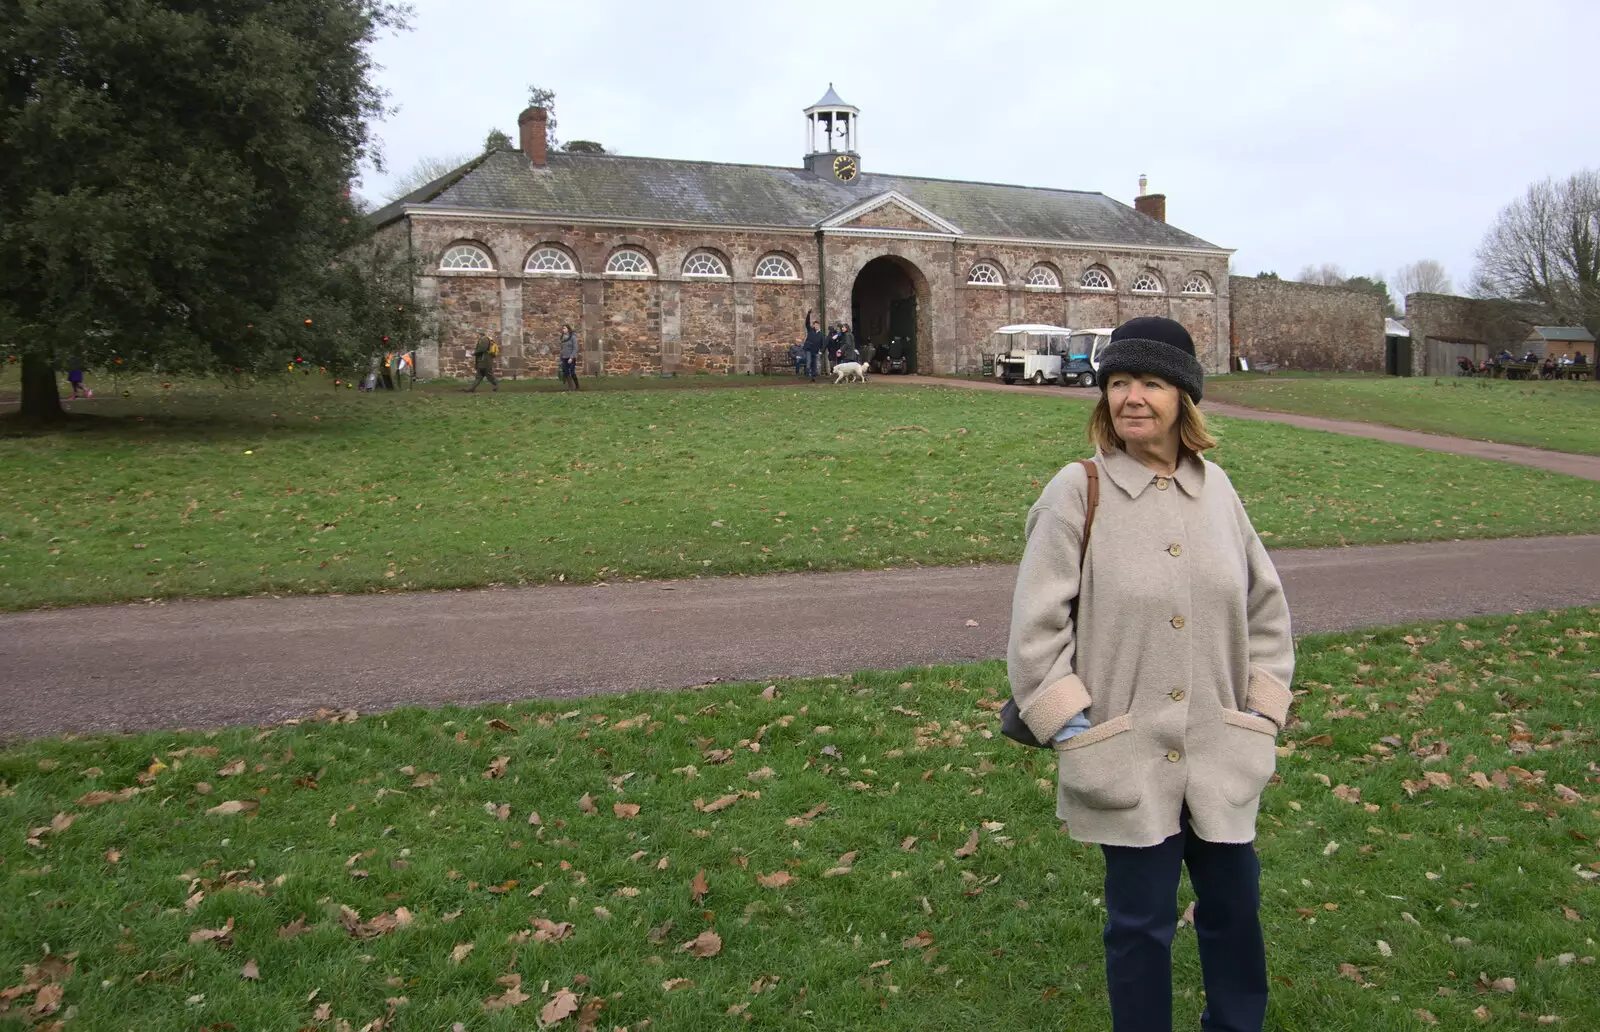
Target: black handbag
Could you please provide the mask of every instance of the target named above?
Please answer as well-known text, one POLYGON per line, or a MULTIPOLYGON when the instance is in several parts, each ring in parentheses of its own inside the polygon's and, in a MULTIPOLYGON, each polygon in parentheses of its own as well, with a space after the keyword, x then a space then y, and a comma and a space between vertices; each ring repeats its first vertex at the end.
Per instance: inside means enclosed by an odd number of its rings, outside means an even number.
MULTIPOLYGON (((1000 711, 1001 731, 1005 737, 1031 748, 1053 748, 1053 742, 1040 742, 1021 717, 1019 708, 1014 698, 1009 698, 1000 711)), ((1091 459, 1079 460, 1078 464, 1084 466, 1088 477, 1087 500, 1080 555, 1080 598, 1082 568, 1088 545, 1099 498, 1099 472, 1096 463, 1091 459)), ((1074 597, 1069 604, 1075 632, 1079 597, 1074 597)))

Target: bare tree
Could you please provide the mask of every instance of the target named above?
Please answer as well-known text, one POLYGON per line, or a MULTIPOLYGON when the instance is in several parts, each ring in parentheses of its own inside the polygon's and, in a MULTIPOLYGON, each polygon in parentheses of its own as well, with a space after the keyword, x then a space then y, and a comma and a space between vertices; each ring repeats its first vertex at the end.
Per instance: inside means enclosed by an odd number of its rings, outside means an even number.
POLYGON ((405 173, 396 177, 391 183, 387 195, 387 200, 392 201, 404 196, 438 179, 469 161, 472 157, 465 155, 423 156, 405 173))
POLYGON ((1396 271, 1392 279, 1395 288, 1402 300, 1407 294, 1420 293, 1451 294, 1453 289, 1451 279, 1442 263, 1433 259, 1422 259, 1403 266, 1396 271))
POLYGON ((1311 265, 1304 266, 1295 278, 1298 282, 1327 286, 1342 286, 1348 278, 1340 266, 1334 263, 1324 263, 1319 266, 1311 265))
POLYGON ((1537 303, 1547 309, 1553 318, 1600 328, 1600 170, 1586 169, 1560 181, 1550 179, 1531 185, 1524 196, 1503 209, 1479 246, 1473 292, 1482 296, 1537 303))

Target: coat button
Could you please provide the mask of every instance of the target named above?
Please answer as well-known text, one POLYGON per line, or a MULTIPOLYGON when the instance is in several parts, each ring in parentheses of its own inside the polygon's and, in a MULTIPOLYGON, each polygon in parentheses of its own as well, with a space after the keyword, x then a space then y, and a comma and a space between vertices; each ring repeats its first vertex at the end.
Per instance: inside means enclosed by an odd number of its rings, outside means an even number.
POLYGON ((1178 750, 1174 749, 1168 751, 1166 754, 1166 759, 1170 762, 1176 763, 1181 759, 1181 755, 1178 750))
POLYGON ((1186 696, 1186 693, 1184 689, 1179 688, 1173 690, 1169 693, 1172 700, 1176 702, 1182 702, 1186 696))
POLYGON ((1176 557, 1180 556, 1182 552, 1182 548, 1181 543, 1172 543, 1167 550, 1171 556, 1176 557))
POLYGON ((1159 476, 1156 479, 1156 488, 1163 491, 1167 490, 1170 484, 1170 478, 1159 476))
POLYGON ((1179 615, 1180 616, 1174 616, 1171 620, 1171 626, 1177 629, 1182 629, 1185 625, 1185 620, 1183 616, 1179 615))

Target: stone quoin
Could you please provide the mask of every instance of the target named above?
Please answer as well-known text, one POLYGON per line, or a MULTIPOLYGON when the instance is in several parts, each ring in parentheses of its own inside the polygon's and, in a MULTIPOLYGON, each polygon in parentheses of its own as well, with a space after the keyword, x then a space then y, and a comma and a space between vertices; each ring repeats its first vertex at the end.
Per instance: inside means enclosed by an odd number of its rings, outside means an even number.
POLYGON ((520 149, 492 150, 370 216, 379 240, 397 243, 418 262, 417 296, 437 307, 435 338, 418 349, 419 376, 469 375, 477 335, 488 330, 501 342, 500 370, 513 375, 555 377, 561 324, 579 329, 582 373, 758 373, 803 335, 802 317, 809 308, 825 326, 847 322, 882 356, 898 336, 913 372, 976 373, 993 329, 1029 321, 1083 328, 1110 326, 1138 315, 1167 315, 1188 327, 1207 372, 1225 372, 1229 358, 1229 251, 1166 223, 1166 197, 1141 193, 1133 207, 1096 192, 897 176, 870 171, 858 149, 859 113, 830 88, 824 98, 805 110, 807 153, 798 169, 546 150, 546 112, 530 107, 519 116, 520 149))

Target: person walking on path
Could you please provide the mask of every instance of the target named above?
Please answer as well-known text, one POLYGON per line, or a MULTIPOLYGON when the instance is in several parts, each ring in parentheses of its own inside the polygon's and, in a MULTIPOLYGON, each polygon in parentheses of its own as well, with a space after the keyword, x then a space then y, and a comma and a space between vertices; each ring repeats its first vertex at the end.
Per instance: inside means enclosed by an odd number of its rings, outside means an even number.
POLYGON ((498 345, 488 333, 480 333, 474 353, 475 366, 477 377, 468 392, 475 392, 479 385, 486 379, 491 383, 492 390, 497 391, 499 381, 494 370, 495 358, 498 352, 498 345))
POLYGON ((839 340, 840 352, 843 361, 852 362, 860 362, 860 354, 855 337, 849 324, 842 324, 839 340))
POLYGON ((1276 570, 1225 472, 1201 456, 1214 443, 1197 406, 1205 380, 1188 331, 1171 319, 1142 316, 1115 329, 1099 366, 1102 397, 1090 419, 1102 510, 1083 540, 1090 476, 1075 462, 1053 477, 1027 516, 1025 550, 1014 590, 1007 669, 1020 716, 1039 741, 1054 744, 1059 764, 1057 812, 1073 839, 1101 845, 1105 863, 1105 962, 1114 1032, 1171 1032, 1171 956, 1180 870, 1186 865, 1198 899, 1194 917, 1206 996, 1200 1027, 1213 1032, 1261 1032, 1269 998, 1265 948, 1259 917, 1259 862, 1253 846, 1260 795, 1274 772, 1276 736, 1288 717, 1294 659, 1288 607, 1276 570))
POLYGON ((564 385, 568 385, 575 391, 580 389, 576 370, 579 351, 579 347, 577 335, 570 324, 563 324, 559 350, 560 376, 564 385))
POLYGON ((70 364, 68 374, 68 379, 72 389, 71 399, 77 399, 81 394, 86 399, 92 397, 92 393, 83 385, 84 375, 82 361, 74 359, 70 364))
POLYGON ((824 335, 820 326, 812 320, 812 312, 807 310, 805 317, 806 336, 804 346, 806 352, 809 377, 812 382, 817 380, 821 352, 824 346, 824 335))

